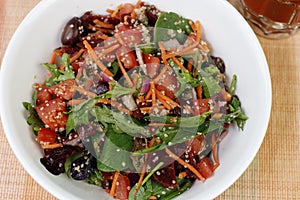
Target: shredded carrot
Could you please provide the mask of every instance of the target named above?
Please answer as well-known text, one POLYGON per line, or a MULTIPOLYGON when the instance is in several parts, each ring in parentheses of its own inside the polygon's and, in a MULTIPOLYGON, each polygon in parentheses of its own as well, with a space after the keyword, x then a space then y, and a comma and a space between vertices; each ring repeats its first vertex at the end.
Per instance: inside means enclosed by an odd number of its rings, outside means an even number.
POLYGON ((198 69, 196 67, 193 74, 194 79, 195 78, 196 78, 198 74, 198 69))
POLYGON ((53 53, 50 61, 49 64, 55 64, 55 63, 57 56, 56 49, 53 53))
POLYGON ((207 45, 203 45, 199 44, 199 47, 204 51, 209 52, 210 49, 209 48, 207 45))
POLYGON ((187 173, 185 172, 180 172, 178 176, 178 178, 182 179, 183 178, 187 176, 187 173))
POLYGON ((187 47, 181 50, 181 51, 169 53, 164 56, 166 60, 167 59, 168 59, 172 57, 177 56, 183 55, 190 54, 191 50, 194 54, 195 52, 194 48, 198 46, 200 44, 196 42, 195 42, 191 45, 190 45, 187 47))
POLYGON ((84 49, 80 49, 70 60, 71 64, 72 63, 76 60, 83 54, 85 50, 84 49))
POLYGON ((181 70, 185 70, 186 69, 183 65, 176 57, 172 57, 172 60, 178 65, 181 70))
POLYGON ((191 74, 193 67, 193 59, 189 59, 187 67, 187 69, 191 74))
POLYGON ((199 180, 204 181, 205 181, 205 179, 200 173, 200 172, 191 165, 188 163, 187 163, 171 151, 167 148, 165 149, 167 150, 165 150, 167 154, 175 160, 182 165, 187 168, 194 173, 199 180))
POLYGON ((69 101, 68 100, 68 105, 72 105, 70 106, 74 105, 78 105, 84 102, 86 100, 82 99, 73 99, 69 101))
POLYGON ((156 90, 156 94, 161 98, 171 104, 177 107, 181 107, 180 106, 178 103, 174 101, 170 98, 162 94, 160 91, 156 90))
POLYGON ((112 52, 121 46, 118 44, 111 46, 101 52, 98 57, 101 57, 107 55, 107 54, 112 52))
POLYGON ((88 96, 92 98, 96 97, 98 95, 94 93, 86 90, 82 88, 77 86, 73 86, 73 89, 84 95, 88 96))
POLYGON ((134 20, 135 19, 137 15, 135 11, 135 9, 139 8, 141 5, 141 0, 138 0, 138 1, 135 6, 131 13, 131 16, 134 20))
POLYGON ((104 34, 100 36, 101 39, 106 40, 110 37, 104 34))
POLYGON ((95 52, 88 42, 85 40, 84 39, 83 43, 90 54, 93 60, 97 65, 105 74, 109 76, 113 76, 113 75, 104 65, 98 58, 95 52))
POLYGON ((154 82, 150 82, 150 88, 152 95, 152 106, 155 106, 156 102, 156 96, 155 91, 156 91, 155 87, 154 82))
MULTIPOLYGON (((139 109, 143 112, 150 112, 153 108, 154 110, 154 107, 142 107, 139 109)), ((155 108, 161 109, 165 108, 163 107, 165 106, 155 106, 155 108)))
POLYGON ((196 28, 195 23, 191 20, 189 20, 189 24, 191 27, 194 33, 195 31, 196 33, 196 28))
POLYGON ((215 134, 212 134, 212 148, 213 158, 216 164, 213 166, 213 171, 217 168, 219 167, 220 163, 217 156, 217 146, 216 141, 215 134))
POLYGON ((111 17, 116 17, 116 16, 119 12, 123 6, 121 3, 117 8, 115 11, 114 9, 114 11, 111 15, 111 17))
POLYGON ((110 9, 107 9, 106 12, 111 14, 115 11, 114 10, 110 9))
POLYGON ((151 148, 154 144, 156 141, 156 136, 154 134, 149 144, 149 148, 151 148))
POLYGON ((117 33, 114 34, 115 37, 122 46, 126 46, 125 42, 123 40, 119 34, 117 33))
POLYGON ((121 104, 116 101, 112 101, 111 104, 112 106, 117 108, 119 111, 129 115, 132 115, 132 111, 129 110, 123 107, 122 104, 121 104))
POLYGON ((142 96, 138 96, 138 100, 142 102, 145 102, 145 98, 142 96))
POLYGON ((98 102, 100 103, 107 104, 111 104, 112 101, 109 99, 99 99, 98 102))
POLYGON ((197 19, 196 24, 196 42, 199 43, 200 43, 201 35, 201 28, 200 23, 197 19))
POLYGON ((159 101, 163 104, 164 108, 168 109, 166 110, 170 110, 173 108, 163 99, 162 98, 162 97, 158 95, 158 97, 157 97, 159 101))
POLYGON ((78 80, 82 77, 83 73, 83 69, 81 68, 79 68, 76 76, 76 80, 78 80))
POLYGON ((127 73, 124 67, 123 66, 123 65, 119 57, 117 56, 118 63, 121 70, 124 76, 124 77, 128 83, 130 87, 133 87, 133 83, 127 73))
POLYGON ((145 97, 145 100, 149 100, 152 95, 152 92, 150 88, 145 97))
MULTIPOLYGON (((134 197, 135 196, 142 185, 144 177, 145 177, 146 169, 147 171, 147 166, 148 154, 146 154, 144 158, 144 162, 141 173, 139 180, 133 193, 134 197)), ((147 139, 145 139, 146 141, 146 148, 148 148, 147 141, 147 139)))
POLYGON ((59 143, 54 143, 56 144, 52 144, 42 145, 43 150, 44 149, 51 149, 58 148, 63 146, 63 144, 59 143))
POLYGON ((160 80, 168 69, 167 67, 164 67, 159 74, 160 75, 156 75, 158 76, 154 79, 154 83, 155 81, 156 83, 160 81, 160 80))
POLYGON ((196 89, 198 99, 202 99, 202 87, 201 86, 197 86, 196 89))
POLYGON ((112 24, 103 22, 97 19, 93 20, 93 22, 98 26, 109 29, 113 29, 116 27, 112 24))
POLYGON ((114 175, 114 176, 111 189, 110 191, 110 195, 113 197, 114 197, 117 184, 118 176, 119 178, 120 172, 118 171, 116 171, 114 175))

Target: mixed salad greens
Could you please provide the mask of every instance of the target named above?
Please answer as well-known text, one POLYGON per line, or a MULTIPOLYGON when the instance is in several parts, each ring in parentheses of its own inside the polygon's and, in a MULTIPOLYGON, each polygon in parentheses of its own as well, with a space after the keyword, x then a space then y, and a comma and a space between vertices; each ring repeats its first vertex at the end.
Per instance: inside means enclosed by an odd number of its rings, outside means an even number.
POLYGON ((217 145, 227 133, 230 124, 235 124, 242 130, 248 117, 242 111, 240 100, 235 93, 237 78, 234 74, 230 84, 226 86, 225 64, 221 58, 213 56, 209 47, 201 36, 200 22, 184 18, 175 13, 160 11, 153 5, 139 1, 135 5, 127 3, 118 6, 116 10, 107 10, 108 14, 97 15, 89 11, 78 17, 74 17, 66 24, 61 37, 62 45, 54 50, 50 62, 43 65, 49 73, 49 77, 42 83, 35 83, 32 101, 22 103, 29 114, 27 120, 44 152, 41 162, 50 173, 57 175, 64 173, 75 180, 81 180, 103 187, 109 194, 117 199, 171 199, 179 195, 192 186, 196 179, 203 181, 210 177, 220 164, 217 153, 217 145))

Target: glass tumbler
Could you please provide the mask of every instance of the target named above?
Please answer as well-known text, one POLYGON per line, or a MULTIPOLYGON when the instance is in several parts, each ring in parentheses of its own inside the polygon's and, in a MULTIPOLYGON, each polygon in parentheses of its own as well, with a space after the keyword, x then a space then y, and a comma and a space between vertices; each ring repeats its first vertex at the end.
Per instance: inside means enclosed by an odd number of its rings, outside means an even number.
POLYGON ((297 32, 300 28, 300 0, 240 0, 238 7, 239 10, 243 15, 257 34, 268 38, 277 39, 285 38, 297 32))

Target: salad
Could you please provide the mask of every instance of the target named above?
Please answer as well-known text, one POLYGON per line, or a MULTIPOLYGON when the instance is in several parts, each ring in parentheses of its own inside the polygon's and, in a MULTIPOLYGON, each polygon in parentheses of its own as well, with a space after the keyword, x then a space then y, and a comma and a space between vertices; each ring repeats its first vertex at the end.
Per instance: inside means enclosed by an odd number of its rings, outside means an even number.
POLYGON ((78 17, 73 17, 66 23, 61 35, 61 46, 54 50, 49 62, 43 64, 49 75, 42 83, 33 83, 32 102, 22 102, 28 113, 27 122, 31 127, 37 141, 43 150, 43 156, 39 161, 53 175, 65 174, 72 179, 89 183, 101 187, 114 198, 121 199, 139 200, 172 199, 190 188, 196 180, 205 182, 221 164, 218 159, 218 144, 226 135, 231 124, 243 130, 247 119, 242 109, 240 100, 235 93, 237 80, 237 76, 233 75, 229 85, 224 61, 219 57, 212 55, 211 49, 202 36, 200 22, 185 18, 173 12, 161 11, 153 5, 139 1, 135 5, 128 3, 121 4, 114 10, 107 9, 107 13, 102 15, 89 11, 78 17))

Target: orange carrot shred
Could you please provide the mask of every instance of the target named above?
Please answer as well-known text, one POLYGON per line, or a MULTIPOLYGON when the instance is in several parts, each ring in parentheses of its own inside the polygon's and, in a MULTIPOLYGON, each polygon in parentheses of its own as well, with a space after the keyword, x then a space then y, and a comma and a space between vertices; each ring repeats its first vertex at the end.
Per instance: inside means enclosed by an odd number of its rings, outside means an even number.
POLYGON ((120 174, 119 170, 118 172, 117 170, 114 175, 114 176, 111 189, 110 191, 110 195, 113 197, 114 197, 117 183, 118 178, 120 174))
POLYGON ((116 27, 112 24, 106 23, 101 21, 97 19, 93 20, 93 22, 98 26, 109 29, 113 29, 116 27))
POLYGON ((115 11, 114 10, 110 9, 107 9, 106 12, 111 14, 115 11))
POLYGON ((186 69, 183 65, 176 57, 172 57, 172 60, 178 65, 181 70, 185 70, 186 69))
POLYGON ((150 82, 150 88, 152 95, 152 106, 155 106, 156 102, 156 96, 155 91, 156 91, 155 87, 154 82, 150 82))
POLYGON ((42 145, 42 148, 45 149, 51 149, 58 148, 63 146, 64 145, 60 143, 56 143, 54 144, 50 144, 42 145))
POLYGON ((201 35, 201 28, 200 23, 197 19, 196 24, 196 42, 199 43, 200 43, 201 35))
POLYGON ((197 86, 196 89, 198 99, 202 99, 202 87, 201 86, 197 86))
POLYGON ((169 68, 165 67, 164 67, 154 80, 154 82, 157 82, 155 83, 159 82, 159 81, 163 76, 167 70, 169 68))
POLYGON ((197 178, 203 182, 204 180, 205 182, 205 178, 200 174, 200 172, 191 165, 188 163, 187 163, 171 151, 167 148, 165 150, 167 154, 175 160, 182 165, 187 168, 195 174, 197 178))
POLYGON ((84 99, 73 99, 68 101, 68 105, 78 105, 84 102, 85 101, 87 100, 84 99))
POLYGON ((124 77, 128 83, 130 87, 133 87, 133 83, 127 73, 124 67, 123 66, 123 65, 119 57, 117 56, 118 63, 121 70, 124 76, 124 77))
POLYGON ((92 98, 96 97, 98 95, 94 93, 84 89, 84 88, 79 87, 77 86, 73 86, 73 89, 84 95, 86 95, 92 98))
POLYGON ((115 9, 111 15, 111 17, 116 17, 116 16, 119 12, 123 6, 121 3, 117 8, 116 11, 115 9))
POLYGON ((161 98, 164 100, 177 107, 179 107, 181 106, 170 98, 162 94, 160 91, 156 90, 156 94, 161 98))
POLYGON ((95 52, 88 42, 85 40, 84 39, 83 43, 90 54, 93 60, 97 65, 105 74, 109 76, 113 76, 113 75, 106 67, 98 58, 95 52))
POLYGON ((145 100, 149 100, 152 95, 152 92, 150 88, 145 97, 145 100))
POLYGON ((99 58, 100 57, 107 55, 107 54, 112 52, 121 46, 118 44, 115 45, 111 46, 104 50, 99 54, 99 58))
POLYGON ((57 54, 55 50, 53 53, 50 61, 49 64, 55 64, 56 58, 57 58, 57 54))
POLYGON ((195 31, 196 33, 196 28, 195 23, 191 20, 189 20, 189 24, 191 27, 194 33, 195 31))
POLYGON ((126 46, 125 42, 123 40, 119 34, 117 33, 114 34, 115 37, 122 46, 126 46))
POLYGON ((138 0, 138 1, 135 6, 131 13, 131 17, 134 19, 135 19, 137 15, 136 14, 135 9, 139 8, 141 5, 141 0, 138 0))
POLYGON ((72 63, 76 60, 83 54, 85 50, 84 49, 80 49, 70 60, 71 64, 72 63))
POLYGON ((159 100, 167 110, 171 110, 172 108, 165 100, 161 98, 162 97, 158 95, 158 98, 159 100))
POLYGON ((188 62, 187 69, 191 74, 193 67, 193 59, 190 59, 188 62))

